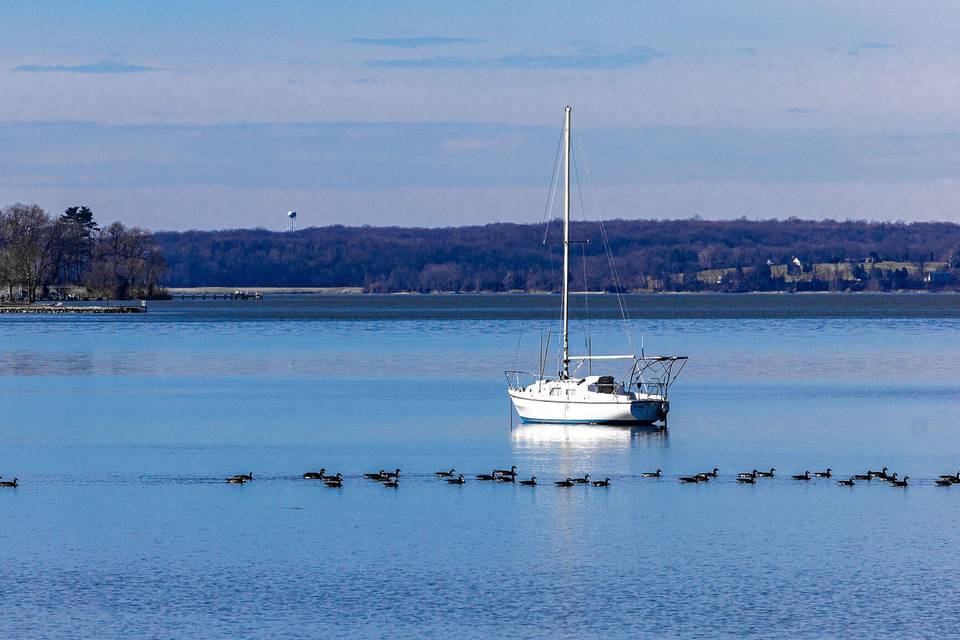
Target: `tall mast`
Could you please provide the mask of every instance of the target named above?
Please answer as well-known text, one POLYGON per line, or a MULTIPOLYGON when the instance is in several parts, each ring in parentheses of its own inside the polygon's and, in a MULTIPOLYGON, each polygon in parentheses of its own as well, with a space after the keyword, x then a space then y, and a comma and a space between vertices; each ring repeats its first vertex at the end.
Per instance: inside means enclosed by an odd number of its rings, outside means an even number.
POLYGON ((569 236, 570 218, 570 156, 571 144, 570 140, 571 118, 571 107, 566 105, 565 110, 564 137, 564 216, 563 239, 563 279, 562 284, 563 306, 562 310, 563 322, 563 330, 562 377, 565 379, 569 378, 569 280, 569 246, 570 240, 569 236))

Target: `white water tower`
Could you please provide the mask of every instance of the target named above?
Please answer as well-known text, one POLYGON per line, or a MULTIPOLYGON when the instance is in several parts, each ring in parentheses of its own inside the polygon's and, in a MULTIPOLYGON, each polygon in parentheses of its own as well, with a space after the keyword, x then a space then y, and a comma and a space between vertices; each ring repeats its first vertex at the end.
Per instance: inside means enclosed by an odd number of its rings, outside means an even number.
POLYGON ((295 210, 291 210, 286 214, 289 220, 288 231, 296 231, 296 225, 297 213, 295 210))

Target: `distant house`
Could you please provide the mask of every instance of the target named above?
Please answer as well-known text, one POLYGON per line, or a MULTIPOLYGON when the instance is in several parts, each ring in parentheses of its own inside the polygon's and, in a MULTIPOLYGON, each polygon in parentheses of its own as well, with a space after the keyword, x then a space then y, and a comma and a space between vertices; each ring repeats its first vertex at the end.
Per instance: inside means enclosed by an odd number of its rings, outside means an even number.
POLYGON ((926 274, 925 279, 926 282, 932 284, 946 284, 952 281, 951 273, 945 271, 943 272, 934 272, 926 274))

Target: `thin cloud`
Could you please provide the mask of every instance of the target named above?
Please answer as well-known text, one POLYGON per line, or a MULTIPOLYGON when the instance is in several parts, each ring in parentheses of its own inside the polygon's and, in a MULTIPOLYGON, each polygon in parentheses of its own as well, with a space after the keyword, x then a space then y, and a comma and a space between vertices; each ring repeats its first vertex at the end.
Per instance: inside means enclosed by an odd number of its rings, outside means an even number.
POLYGON ((885 42, 861 42, 847 51, 848 55, 855 56, 859 55, 861 52, 870 51, 877 51, 891 49, 897 45, 885 42))
POLYGON ((386 59, 366 61, 365 65, 371 67, 424 69, 461 68, 487 69, 492 68, 523 69, 616 69, 646 64, 657 58, 665 57, 666 53, 647 47, 636 47, 626 52, 559 55, 539 55, 517 54, 493 58, 482 58, 439 56, 413 59, 386 59))
POLYGON ((373 46, 407 48, 411 49, 415 48, 479 43, 485 41, 480 39, 470 38, 435 36, 418 37, 380 38, 351 38, 348 42, 353 44, 373 46))
POLYGON ((12 71, 27 73, 68 73, 91 74, 120 74, 153 72, 163 70, 159 68, 112 61, 101 61, 101 62, 73 65, 22 65, 15 67, 12 71))

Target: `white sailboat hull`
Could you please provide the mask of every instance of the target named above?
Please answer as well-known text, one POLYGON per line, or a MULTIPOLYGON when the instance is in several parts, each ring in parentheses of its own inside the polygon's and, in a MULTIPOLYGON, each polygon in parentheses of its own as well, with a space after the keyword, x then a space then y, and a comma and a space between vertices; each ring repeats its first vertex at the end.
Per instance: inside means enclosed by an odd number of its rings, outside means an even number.
POLYGON ((602 400, 589 399, 553 400, 536 396, 522 391, 510 390, 509 394, 520 419, 525 422, 538 423, 618 424, 653 424, 663 419, 669 406, 667 401, 654 395, 649 398, 632 399, 627 396, 608 396, 602 400))

